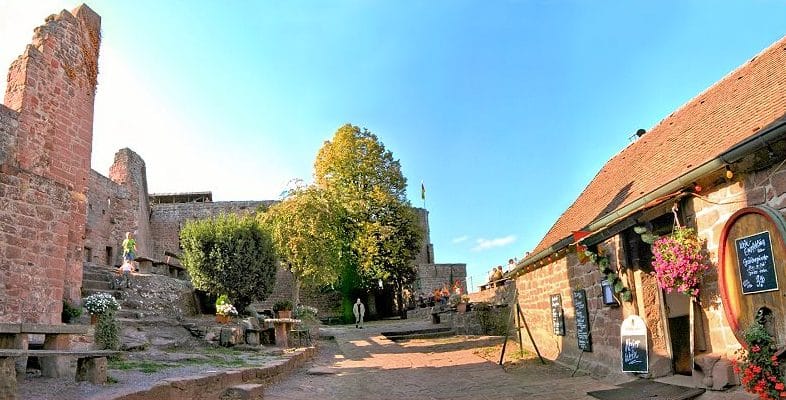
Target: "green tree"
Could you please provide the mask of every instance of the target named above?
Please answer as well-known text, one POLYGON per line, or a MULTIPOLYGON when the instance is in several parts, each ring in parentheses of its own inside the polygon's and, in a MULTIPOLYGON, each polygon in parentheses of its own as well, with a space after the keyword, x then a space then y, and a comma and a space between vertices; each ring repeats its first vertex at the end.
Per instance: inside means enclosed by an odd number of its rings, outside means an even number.
POLYGON ((252 216, 240 216, 233 214, 222 214, 214 218, 188 221, 180 233, 181 245, 183 249, 181 260, 191 276, 195 288, 215 294, 227 294, 239 312, 243 312, 248 305, 255 300, 264 300, 270 293, 275 283, 276 270, 278 262, 275 253, 270 232, 252 216))
POLYGON ((299 292, 301 284, 311 287, 319 287, 336 283, 348 256, 345 224, 347 215, 339 202, 324 191, 314 186, 300 186, 287 192, 283 201, 272 206, 264 213, 259 215, 260 221, 270 227, 274 244, 280 258, 285 262, 295 278, 293 289, 293 304, 299 304, 299 292))
MULTIPOLYGON (((415 271, 412 262, 419 249, 422 236, 416 216, 406 198, 406 180, 402 173, 400 164, 372 132, 347 124, 338 129, 332 140, 325 143, 318 153, 315 163, 315 185, 325 190, 346 208, 348 222, 346 226, 349 245, 354 255, 353 260, 355 271, 344 271, 343 277, 358 278, 362 285, 368 288, 375 287, 374 283, 380 280, 395 283, 399 307, 402 285, 412 280, 415 271)), ((349 294, 343 284, 345 299, 349 294)))

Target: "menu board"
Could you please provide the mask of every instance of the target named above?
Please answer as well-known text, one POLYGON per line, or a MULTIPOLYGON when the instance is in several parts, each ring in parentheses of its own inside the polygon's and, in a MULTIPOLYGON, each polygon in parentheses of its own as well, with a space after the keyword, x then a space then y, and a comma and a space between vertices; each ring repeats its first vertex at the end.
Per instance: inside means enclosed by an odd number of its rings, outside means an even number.
POLYGON ((586 291, 583 289, 573 291, 573 302, 574 306, 578 346, 582 351, 591 352, 592 348, 588 308, 587 306, 586 291))
POLYGON ((771 242, 769 231, 765 231, 741 238, 735 240, 735 245, 741 280, 741 288, 743 294, 749 294, 778 290, 777 274, 776 274, 771 242))
POLYGON ((561 298, 561 294, 554 294, 550 296, 551 310, 552 319, 554 334, 560 336, 565 336, 565 328, 563 312, 561 298))
POLYGON ((620 329, 621 349, 621 366, 623 372, 648 373, 648 345, 646 325, 641 317, 635 315, 631 315, 624 320, 620 329))

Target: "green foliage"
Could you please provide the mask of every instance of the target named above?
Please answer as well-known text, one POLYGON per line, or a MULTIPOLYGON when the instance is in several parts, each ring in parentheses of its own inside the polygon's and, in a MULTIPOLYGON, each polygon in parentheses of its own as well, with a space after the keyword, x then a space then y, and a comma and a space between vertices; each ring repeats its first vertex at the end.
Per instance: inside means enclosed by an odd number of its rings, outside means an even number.
POLYGON ((98 319, 95 330, 95 340, 97 345, 102 349, 118 350, 120 348, 119 327, 115 319, 115 315, 113 309, 104 313, 98 314, 98 319))
POLYGON ((628 302, 632 300, 632 295, 630 291, 623 283, 617 272, 611 267, 610 258, 602 247, 598 247, 598 252, 596 253, 589 250, 585 250, 585 256, 591 261, 597 265, 601 274, 610 284, 615 294, 619 296, 622 301, 628 302))
POLYGON ((317 287, 334 284, 338 279, 348 254, 347 247, 346 226, 348 222, 345 211, 336 198, 329 196, 327 192, 314 186, 297 188, 288 192, 287 196, 283 201, 272 206, 267 211, 259 216, 260 220, 270 228, 277 253, 288 265, 290 270, 300 282, 310 287, 317 287))
POLYGON ((270 232, 252 216, 239 216, 232 214, 223 214, 214 218, 187 222, 180 234, 183 251, 181 260, 191 276, 195 288, 213 293, 226 293, 240 311, 244 310, 253 300, 264 300, 270 293, 275 283, 275 275, 278 262, 274 250, 270 232))
POLYGON ((292 310, 293 305, 291 301, 287 300, 281 300, 274 303, 273 307, 273 311, 285 311, 292 310))
POLYGON ((216 306, 224 305, 230 303, 229 300, 228 296, 225 294, 219 295, 215 303, 216 306))
MULTIPOLYGON (((316 185, 338 200, 346 210, 348 222, 345 236, 351 253, 349 262, 341 272, 341 278, 355 281, 371 289, 380 278, 384 281, 392 280, 398 285, 397 290, 414 278, 414 267, 412 261, 419 250, 422 237, 417 216, 406 199, 406 180, 402 174, 400 164, 384 146, 375 135, 365 129, 347 124, 338 129, 332 140, 325 143, 318 153, 315 163, 315 175, 316 185)), ((342 291, 346 297, 355 286, 350 288, 342 283, 342 291)))
POLYGON ((61 320, 65 323, 69 323, 75 320, 81 316, 83 312, 81 307, 77 307, 73 306, 69 301, 63 300, 63 307, 61 315, 61 320))

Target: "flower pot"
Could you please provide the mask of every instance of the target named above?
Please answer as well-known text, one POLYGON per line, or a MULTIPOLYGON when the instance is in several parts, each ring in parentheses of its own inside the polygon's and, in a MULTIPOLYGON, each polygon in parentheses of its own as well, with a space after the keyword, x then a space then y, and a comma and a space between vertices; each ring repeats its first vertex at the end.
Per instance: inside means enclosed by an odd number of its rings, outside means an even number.
POLYGON ((462 303, 458 303, 456 308, 458 313, 466 313, 468 304, 463 302, 462 303))
POLYGON ((92 314, 90 315, 91 319, 90 321, 91 325, 96 325, 98 321, 98 315, 94 314, 92 314))
POLYGON ((217 313, 216 318, 216 322, 223 324, 226 324, 230 322, 230 316, 226 315, 218 315, 217 313))
POLYGON ((292 318, 292 311, 290 310, 281 310, 277 311, 277 317, 281 319, 287 319, 292 318))

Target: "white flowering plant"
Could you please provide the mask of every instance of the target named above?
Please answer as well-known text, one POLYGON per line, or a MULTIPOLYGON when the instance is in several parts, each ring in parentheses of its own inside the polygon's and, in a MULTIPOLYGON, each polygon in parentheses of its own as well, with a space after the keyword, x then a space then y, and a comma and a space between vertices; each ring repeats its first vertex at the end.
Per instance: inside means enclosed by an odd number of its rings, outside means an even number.
POLYGON ((231 316, 236 316, 238 313, 235 307, 231 304, 227 303, 223 303, 223 304, 216 305, 216 315, 231 316))
POLYGON ((308 316, 312 317, 316 317, 318 312, 318 309, 314 307, 300 304, 296 308, 295 313, 294 313, 296 318, 302 318, 308 316))
POLYGON ((103 293, 97 293, 89 296, 83 300, 83 307, 92 315, 100 315, 112 311, 120 310, 120 305, 116 299, 111 294, 101 292, 103 293))

